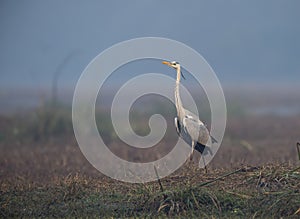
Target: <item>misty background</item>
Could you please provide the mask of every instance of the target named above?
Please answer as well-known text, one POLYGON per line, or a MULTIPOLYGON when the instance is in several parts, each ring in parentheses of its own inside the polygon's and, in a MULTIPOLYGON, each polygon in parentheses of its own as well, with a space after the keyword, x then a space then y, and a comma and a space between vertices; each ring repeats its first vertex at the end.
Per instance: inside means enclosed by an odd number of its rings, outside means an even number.
MULTIPOLYGON (((26 1, 0 0, 0 166, 0 178, 10 178, 15 182, 16 177, 21 176, 25 179, 45 180, 58 175, 66 176, 79 170, 88 173, 95 171, 81 152, 74 134, 72 120, 72 98, 77 81, 88 64, 99 54, 106 49, 118 43, 139 37, 163 37, 181 42, 192 48, 202 55, 214 70, 224 90, 227 108, 227 120, 225 134, 220 148, 208 168, 231 168, 241 165, 263 165, 267 163, 278 164, 298 165, 300 156, 296 149, 299 140, 300 114, 300 16, 299 11, 300 1, 295 0, 283 1, 272 0, 260 1, 127 1, 46 1, 30 0, 26 1)), ((166 134, 158 144, 146 150, 125 144, 118 136, 112 125, 110 108, 114 95, 125 82, 136 76, 147 73, 160 73, 175 78, 175 70, 162 64, 161 60, 148 59, 131 62, 121 67, 111 74, 101 89, 96 101, 95 118, 99 133, 105 143, 116 156, 129 161, 138 162, 147 162, 160 159, 170 152, 179 138, 174 128, 175 106, 166 98, 156 95, 146 95, 137 100, 132 106, 129 116, 130 123, 136 134, 144 136, 150 133, 149 118, 155 114, 160 114, 166 119, 167 125, 166 134)), ((210 128, 210 106, 204 90, 187 71, 183 69, 186 80, 182 80, 182 84, 190 91, 198 107, 199 117, 210 128)), ((183 106, 187 106, 183 97, 183 106)), ((165 88, 173 90, 174 86, 165 88)), ((148 82, 154 86, 156 82, 148 82)))
MULTIPOLYGON (((260 98, 259 102, 275 100, 277 109, 288 104, 288 109, 282 109, 278 111, 300 112, 299 102, 300 80, 300 26, 299 1, 208 1, 86 1, 17 1, 1 0, 0 5, 0 94, 1 112, 9 112, 35 106, 51 97, 51 90, 55 80, 57 85, 57 95, 60 101, 71 103, 73 93, 76 83, 84 69, 92 59, 104 50, 117 43, 134 38, 151 36, 168 38, 179 41, 193 48, 204 57, 215 71, 224 89, 227 100, 234 98, 244 103, 246 107, 259 104, 250 100, 260 98)), ((129 79, 133 75, 154 71, 141 64, 125 69, 110 80, 109 87, 119 86, 121 82, 129 79)), ((165 68, 156 62, 155 71, 164 72, 165 68)))

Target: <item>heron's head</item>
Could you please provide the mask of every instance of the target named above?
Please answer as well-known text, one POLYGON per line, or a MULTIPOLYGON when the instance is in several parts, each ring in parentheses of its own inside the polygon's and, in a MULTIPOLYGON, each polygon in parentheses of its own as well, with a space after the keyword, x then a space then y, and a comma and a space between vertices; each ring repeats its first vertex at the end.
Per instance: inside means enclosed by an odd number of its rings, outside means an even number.
POLYGON ((168 62, 170 61, 163 61, 162 63, 171 67, 177 70, 178 68, 180 71, 181 75, 183 78, 184 80, 185 78, 180 69, 180 64, 176 61, 168 62))
POLYGON ((167 61, 163 61, 162 63, 171 67, 175 69, 176 69, 180 68, 180 64, 178 62, 174 61, 171 62, 167 61))

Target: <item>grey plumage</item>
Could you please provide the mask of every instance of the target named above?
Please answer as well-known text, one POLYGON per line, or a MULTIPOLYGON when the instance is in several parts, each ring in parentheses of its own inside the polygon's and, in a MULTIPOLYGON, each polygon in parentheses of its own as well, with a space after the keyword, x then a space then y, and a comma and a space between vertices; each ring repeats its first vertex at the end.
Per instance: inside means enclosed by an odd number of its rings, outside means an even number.
MULTIPOLYGON (((202 154, 208 152, 212 155, 211 149, 206 145, 210 139, 213 143, 218 142, 212 137, 211 137, 209 132, 207 128, 203 122, 196 115, 189 111, 183 108, 179 92, 179 88, 180 80, 182 74, 180 69, 181 67, 178 62, 170 62, 164 61, 163 63, 177 70, 177 76, 175 90, 175 102, 177 113, 177 117, 175 117, 175 124, 176 130, 179 136, 185 140, 191 147, 191 154, 190 158, 192 159, 194 149, 202 154)), ((203 156, 202 157, 204 160, 203 156)))

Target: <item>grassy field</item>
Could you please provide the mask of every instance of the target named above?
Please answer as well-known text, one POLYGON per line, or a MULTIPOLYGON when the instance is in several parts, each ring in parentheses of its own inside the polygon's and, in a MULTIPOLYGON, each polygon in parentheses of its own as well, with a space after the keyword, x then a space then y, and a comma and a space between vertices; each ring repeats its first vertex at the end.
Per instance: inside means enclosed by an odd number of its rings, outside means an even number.
POLYGON ((63 177, 54 177, 48 180, 43 179, 44 183, 33 181, 25 176, 17 176, 13 179, 1 180, 1 217, 131 217, 135 216, 142 217, 150 216, 195 217, 213 218, 218 217, 245 217, 249 218, 262 217, 299 217, 300 209, 300 173, 298 169, 287 166, 268 165, 260 167, 243 167, 233 171, 218 169, 212 170, 208 173, 188 167, 184 167, 173 175, 161 180, 161 188, 158 182, 143 184, 130 184, 122 183, 100 176, 77 172, 71 173, 63 177))
MULTIPOLYGON (((0 218, 15 217, 99 217, 103 218, 120 217, 191 217, 214 218, 278 218, 282 217, 299 218, 300 214, 300 163, 296 145, 299 135, 300 117, 256 116, 229 118, 226 133, 221 147, 214 159, 208 166, 208 173, 192 164, 187 164, 171 175, 158 181, 144 184, 132 184, 119 182, 104 176, 92 167, 81 153, 74 137, 69 114, 64 110, 52 112, 42 109, 17 116, 0 116, 0 214, 0 218)), ((107 141, 111 143, 112 149, 118 145, 114 140, 114 135, 106 130, 107 141)), ((125 147, 119 154, 125 158, 129 154, 125 147)), ((143 158, 144 154, 137 153, 133 159, 143 158)), ((156 159, 157 154, 146 153, 156 159)), ((161 142, 161 148, 169 144, 161 142)))

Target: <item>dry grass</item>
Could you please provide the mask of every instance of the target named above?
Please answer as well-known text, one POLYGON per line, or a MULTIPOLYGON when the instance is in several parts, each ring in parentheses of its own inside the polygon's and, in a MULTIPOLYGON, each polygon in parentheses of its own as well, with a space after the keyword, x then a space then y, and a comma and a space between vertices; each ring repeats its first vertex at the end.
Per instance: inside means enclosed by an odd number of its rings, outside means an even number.
POLYGON ((159 184, 155 182, 144 184, 129 184, 111 180, 100 175, 92 177, 82 173, 71 174, 64 177, 54 178, 45 184, 40 184, 24 178, 16 180, 8 179, 1 180, 1 186, 0 213, 1 217, 101 217, 129 217, 136 216, 143 217, 147 216, 196 217, 282 217, 288 216, 295 217, 299 216, 300 198, 300 173, 298 169, 287 166, 273 166, 269 165, 260 167, 242 167, 235 171, 214 170, 207 174, 200 170, 185 166, 174 174, 160 181, 164 191, 161 191, 159 184))
MULTIPOLYGON (((106 218, 117 217, 165 217, 242 218, 276 218, 283 217, 300 218, 300 173, 298 155, 300 159, 299 147, 296 143, 300 122, 299 118, 276 118, 269 117, 259 118, 236 118, 229 121, 226 134, 222 145, 214 159, 208 166, 208 173, 191 165, 186 165, 168 177, 156 182, 141 184, 129 184, 116 181, 104 176, 95 170, 82 155, 71 132, 67 122, 58 115, 50 127, 46 128, 50 115, 39 112, 37 121, 43 120, 37 125, 33 123, 25 124, 23 119, 8 118, 0 117, 0 217, 6 218, 11 217, 102 217, 106 218), (36 136, 27 137, 31 132, 35 132, 36 136)), ((143 159, 144 154, 136 153, 132 160, 143 159)), ((124 150, 122 156, 126 158, 131 154, 124 150)), ((162 141, 161 147, 168 145, 162 141)), ((153 159, 157 158, 157 154, 153 154, 153 159)))

